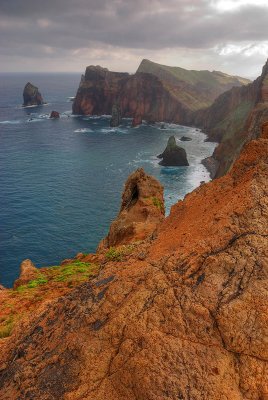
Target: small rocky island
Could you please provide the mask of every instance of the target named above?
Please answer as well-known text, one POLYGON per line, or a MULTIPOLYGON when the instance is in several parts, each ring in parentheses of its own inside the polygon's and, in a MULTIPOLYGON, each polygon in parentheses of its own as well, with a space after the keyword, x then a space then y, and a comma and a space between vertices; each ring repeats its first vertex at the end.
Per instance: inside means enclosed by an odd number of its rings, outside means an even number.
POLYGON ((23 93, 23 101, 24 99, 23 105, 24 107, 31 106, 38 106, 44 104, 44 102, 42 96, 37 87, 32 84, 29 82, 25 85, 23 93))
POLYGON ((177 146, 175 136, 170 136, 166 148, 162 154, 158 155, 158 159, 159 158, 163 159, 159 162, 160 165, 167 166, 189 166, 189 165, 186 152, 184 148, 177 146))
POLYGON ((55 111, 51 111, 50 116, 49 118, 52 119, 56 119, 60 118, 60 116, 59 112, 55 111))

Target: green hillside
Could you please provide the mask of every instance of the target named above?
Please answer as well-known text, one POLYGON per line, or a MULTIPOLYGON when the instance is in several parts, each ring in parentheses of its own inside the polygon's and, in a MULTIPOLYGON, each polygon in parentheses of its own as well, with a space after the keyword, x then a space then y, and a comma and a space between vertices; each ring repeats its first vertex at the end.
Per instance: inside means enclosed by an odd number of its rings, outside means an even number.
POLYGON ((155 63, 149 60, 143 59, 136 73, 149 73, 158 77, 162 82, 166 89, 168 89, 171 94, 185 106, 191 110, 196 110, 210 106, 215 99, 222 93, 228 90, 234 86, 241 86, 250 83, 250 80, 236 76, 232 76, 218 71, 212 71, 212 72, 205 70, 202 71, 188 70, 178 67, 167 66, 155 63))

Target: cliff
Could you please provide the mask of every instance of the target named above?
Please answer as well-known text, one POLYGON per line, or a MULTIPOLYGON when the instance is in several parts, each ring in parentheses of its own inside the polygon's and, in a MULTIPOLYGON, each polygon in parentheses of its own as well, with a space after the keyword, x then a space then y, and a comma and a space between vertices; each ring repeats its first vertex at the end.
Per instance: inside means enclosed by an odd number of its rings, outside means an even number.
POLYGON ((113 105, 118 103, 123 117, 130 117, 139 122, 143 119, 149 121, 165 121, 181 123, 186 123, 189 118, 189 113, 210 105, 217 96, 234 85, 240 86, 248 82, 241 78, 229 76, 220 72, 198 71, 189 71, 179 68, 160 65, 144 59, 135 74, 131 75, 125 73, 111 72, 99 66, 88 66, 82 78, 73 105, 73 114, 111 114, 113 105))
POLYGON ((240 87, 235 87, 219 96, 211 106, 204 110, 200 110, 191 116, 191 123, 203 128, 208 135, 210 140, 221 142, 215 150, 211 159, 206 161, 206 165, 212 164, 213 176, 219 177, 225 174, 239 154, 244 143, 260 136, 262 123, 268 118, 268 60, 263 68, 261 76, 251 83, 246 86, 240 87))
POLYGON ((43 269, 41 282, 36 279, 15 290, 0 290, 2 322, 18 309, 21 317, 17 319, 11 336, 0 341, 0 396, 2 400, 21 399, 96 399, 131 400, 140 399, 157 400, 168 399, 201 400, 205 399, 222 400, 268 399, 268 352, 267 343, 268 315, 267 311, 268 295, 267 285, 268 279, 268 149, 267 128, 265 124, 260 139, 250 141, 243 149, 238 160, 224 177, 202 185, 173 207, 170 216, 158 224, 155 234, 140 242, 133 234, 130 245, 100 251, 95 255, 78 255, 75 260, 66 260, 63 265, 53 269, 43 269), (84 271, 85 265, 91 265, 88 275, 84 271), (71 266, 77 270, 70 279, 71 266))

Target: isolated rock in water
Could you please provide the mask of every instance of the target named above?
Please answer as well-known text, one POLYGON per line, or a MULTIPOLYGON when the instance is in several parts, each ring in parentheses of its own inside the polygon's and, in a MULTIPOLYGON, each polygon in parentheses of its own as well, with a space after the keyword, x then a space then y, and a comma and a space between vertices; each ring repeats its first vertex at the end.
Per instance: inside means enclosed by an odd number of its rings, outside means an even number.
POLYGON ((132 121, 132 127, 134 127, 138 126, 142 124, 142 119, 141 115, 135 115, 132 121))
POLYGON ((60 116, 59 112, 55 111, 51 111, 50 117, 51 119, 55 119, 60 118, 60 116))
POLYGON ((18 279, 15 282, 13 287, 16 288, 19 286, 23 285, 36 278, 37 274, 38 274, 38 270, 30 259, 27 259, 23 261, 20 266, 20 275, 18 279))
POLYGON ((112 127, 116 127, 120 125, 121 123, 122 118, 121 117, 121 113, 120 106, 118 104, 114 104, 112 108, 112 117, 110 121, 110 126, 112 127))
POLYGON ((23 93, 23 97, 24 101, 23 106, 40 105, 44 104, 43 99, 41 93, 39 92, 37 87, 28 82, 25 86, 23 93))
POLYGON ((122 197, 121 209, 115 221, 111 224, 108 236, 102 241, 100 247, 108 247, 132 242, 144 239, 153 233, 158 225, 164 218, 165 212, 163 194, 163 187, 154 177, 147 175, 143 169, 139 168, 133 173, 127 179, 122 197))
POLYGON ((180 141, 192 141, 192 138, 186 137, 187 136, 182 136, 180 139, 180 141))
POLYGON ((159 162, 160 165, 167 166, 187 166, 189 165, 185 149, 181 148, 182 147, 177 146, 175 137, 171 136, 168 141, 167 147, 166 148, 162 154, 158 155, 158 158, 162 158, 162 161, 159 162))
POLYGON ((161 129, 166 129, 165 126, 165 124, 161 124, 161 129))

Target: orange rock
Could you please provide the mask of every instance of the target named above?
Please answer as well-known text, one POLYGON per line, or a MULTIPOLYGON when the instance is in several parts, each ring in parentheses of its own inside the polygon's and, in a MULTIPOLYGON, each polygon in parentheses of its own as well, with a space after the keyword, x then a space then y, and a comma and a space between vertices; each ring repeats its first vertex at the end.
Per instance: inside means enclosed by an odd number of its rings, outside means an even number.
POLYGON ((122 197, 122 202, 120 211, 116 219, 112 223, 107 237, 101 243, 100 248, 121 245, 145 239, 154 232, 159 224, 163 220, 165 211, 164 207, 163 188, 157 180, 151 176, 147 175, 142 168, 140 168, 130 175, 127 179, 122 197))
MULTIPOLYGON (((266 400, 268 393, 268 359, 267 342, 268 320, 268 199, 268 139, 260 139, 247 144, 231 170, 226 176, 199 187, 174 206, 170 215, 158 226, 156 239, 141 243, 139 250, 146 253, 146 258, 142 259, 135 252, 126 260, 104 263, 98 276, 74 289, 67 294, 44 305, 43 309, 32 312, 27 321, 16 329, 11 337, 0 341, 0 399, 93 399, 134 400, 138 399, 159 400, 167 399, 216 400, 266 400)), ((129 213, 139 214, 140 207, 133 213, 140 197, 130 184, 122 198, 122 213, 129 207, 129 213)))
POLYGON ((23 285, 36 278, 37 274, 38 274, 38 270, 34 265, 30 259, 27 259, 23 261, 20 266, 20 275, 18 279, 14 282, 14 289, 21 285, 23 285))

